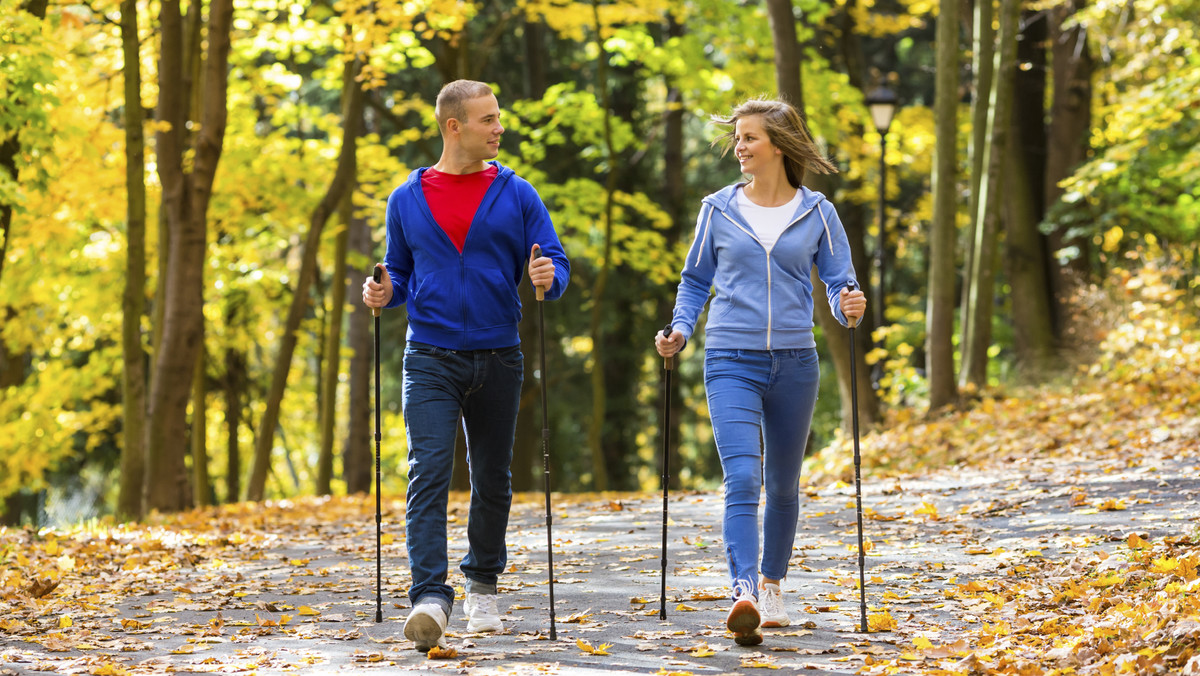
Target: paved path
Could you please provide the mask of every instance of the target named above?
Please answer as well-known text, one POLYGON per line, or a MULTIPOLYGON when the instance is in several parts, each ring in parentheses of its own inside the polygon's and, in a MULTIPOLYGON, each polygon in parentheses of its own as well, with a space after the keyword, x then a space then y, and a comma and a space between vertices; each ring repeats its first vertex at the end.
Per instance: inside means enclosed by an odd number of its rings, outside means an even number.
MULTIPOLYGON (((959 605, 948 592, 966 580, 996 576, 1027 556, 1067 557, 1086 539, 1108 534, 1115 546, 1131 531, 1155 538, 1197 529, 1200 467, 1195 457, 1124 463, 1086 460, 1017 464, 986 470, 952 470, 921 479, 871 481, 866 485, 868 598, 872 614, 884 609, 897 624, 895 631, 859 634, 854 487, 834 486, 802 495, 800 525, 790 574, 784 588, 794 626, 767 631, 762 647, 736 647, 722 627, 729 589, 720 541, 721 498, 713 493, 678 493, 671 497, 667 618, 658 618, 662 496, 619 496, 586 501, 556 494, 554 516, 557 640, 550 642, 544 519, 541 495, 522 496, 515 507, 509 541, 511 571, 501 579, 503 634, 467 635, 460 602, 448 627, 456 657, 430 660, 401 637, 402 621, 408 611, 400 503, 388 504, 385 526, 393 541, 385 545, 384 622, 376 625, 373 514, 323 519, 317 502, 297 502, 289 541, 259 538, 241 542, 238 533, 223 533, 235 546, 222 561, 207 560, 183 543, 173 555, 180 568, 155 571, 153 588, 118 572, 97 583, 113 590, 110 598, 97 591, 94 611, 39 645, 0 631, 0 675, 39 673, 194 673, 317 674, 347 671, 485 674, 718 674, 777 667, 784 673, 852 674, 871 658, 898 655, 917 633, 951 643, 955 630, 973 621, 970 607, 959 605), (606 647, 607 655, 588 654, 577 642, 606 647), (1122 511, 1087 508, 1121 499, 1122 511)), ((465 509, 452 522, 451 562, 463 555, 465 509)), ((54 610, 47 608, 40 634, 53 636, 54 610)), ((453 569, 451 583, 461 587, 462 576, 453 569)))

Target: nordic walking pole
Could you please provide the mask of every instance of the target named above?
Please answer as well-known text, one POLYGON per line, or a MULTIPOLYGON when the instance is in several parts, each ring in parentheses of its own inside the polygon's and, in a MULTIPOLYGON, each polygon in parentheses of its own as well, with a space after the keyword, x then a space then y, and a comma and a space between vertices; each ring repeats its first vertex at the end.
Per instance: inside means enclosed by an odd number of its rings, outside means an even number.
MULTIPOLYGON (((850 340, 850 367, 852 410, 852 424, 854 455, 857 518, 858 558, 860 597, 860 629, 862 633, 869 633, 865 587, 865 566, 861 480, 861 458, 860 454, 855 353, 855 330, 857 318, 847 316, 850 340)), ((847 285, 847 289, 852 291, 857 289, 857 283, 851 279, 847 285)))
MULTIPOLYGON (((372 312, 374 319, 375 415, 375 482, 376 504, 375 518, 377 527, 376 538, 377 589, 376 598, 377 604, 375 622, 380 624, 383 620, 381 594, 381 493, 380 446, 381 442, 380 401, 380 324, 381 308, 373 307, 372 312)), ((376 265, 373 270, 373 280, 376 284, 381 282, 383 269, 380 265, 376 265)))
MULTIPOLYGON (((544 290, 539 286, 535 286, 536 300, 538 301, 540 370, 539 375, 541 391, 542 427, 542 439, 546 517, 548 573, 549 587, 550 640, 556 640, 556 631, 554 589, 552 522, 549 450, 549 433, 547 409, 546 361, 544 319, 544 290)), ((541 258, 541 250, 539 245, 533 252, 534 259, 541 258)))
MULTIPOLYGON (((667 564, 668 502, 669 464, 670 434, 671 384, 671 374, 673 369, 674 357, 664 357, 664 388, 663 392, 664 406, 664 415, 661 423, 663 440, 662 478, 663 504, 661 564, 660 609, 660 619, 666 619, 666 586, 667 564)), ((663 330, 662 334, 665 338, 669 338, 673 327, 668 323, 663 330)))

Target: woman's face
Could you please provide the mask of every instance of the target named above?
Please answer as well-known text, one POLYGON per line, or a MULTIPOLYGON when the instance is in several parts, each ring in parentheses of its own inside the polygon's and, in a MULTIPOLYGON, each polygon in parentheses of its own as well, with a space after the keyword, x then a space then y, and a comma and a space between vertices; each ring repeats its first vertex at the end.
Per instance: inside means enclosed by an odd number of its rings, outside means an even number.
POLYGON ((762 123, 761 115, 751 115, 737 119, 735 125, 734 148, 742 173, 749 175, 757 175, 776 166, 782 167, 782 152, 770 142, 762 123))

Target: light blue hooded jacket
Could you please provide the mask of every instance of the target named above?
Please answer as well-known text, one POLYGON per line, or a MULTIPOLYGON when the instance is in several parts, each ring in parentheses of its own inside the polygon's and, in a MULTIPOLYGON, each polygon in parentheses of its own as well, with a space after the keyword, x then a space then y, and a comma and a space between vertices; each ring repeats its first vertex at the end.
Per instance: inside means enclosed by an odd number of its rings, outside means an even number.
POLYGON ((720 349, 778 350, 816 347, 813 332, 813 286, 809 275, 814 265, 827 288, 828 301, 835 317, 846 326, 847 320, 840 307, 840 293, 855 276, 847 236, 833 205, 821 193, 802 188, 802 202, 769 254, 737 208, 738 183, 705 197, 698 217, 695 235, 683 269, 671 325, 690 339, 711 290, 715 291, 705 327, 705 348, 720 349))

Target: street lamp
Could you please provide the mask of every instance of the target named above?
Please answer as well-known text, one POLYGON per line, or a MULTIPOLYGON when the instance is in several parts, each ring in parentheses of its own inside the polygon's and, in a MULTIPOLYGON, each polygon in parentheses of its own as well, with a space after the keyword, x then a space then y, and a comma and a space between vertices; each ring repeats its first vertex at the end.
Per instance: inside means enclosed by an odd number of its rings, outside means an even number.
POLYGON ((875 309, 875 327, 884 326, 886 289, 885 278, 887 259, 885 220, 886 194, 886 163, 885 158, 886 138, 898 101, 894 92, 884 86, 880 86, 867 94, 865 100, 875 127, 880 135, 878 231, 877 247, 875 256, 879 274, 878 289, 872 304, 875 309))

